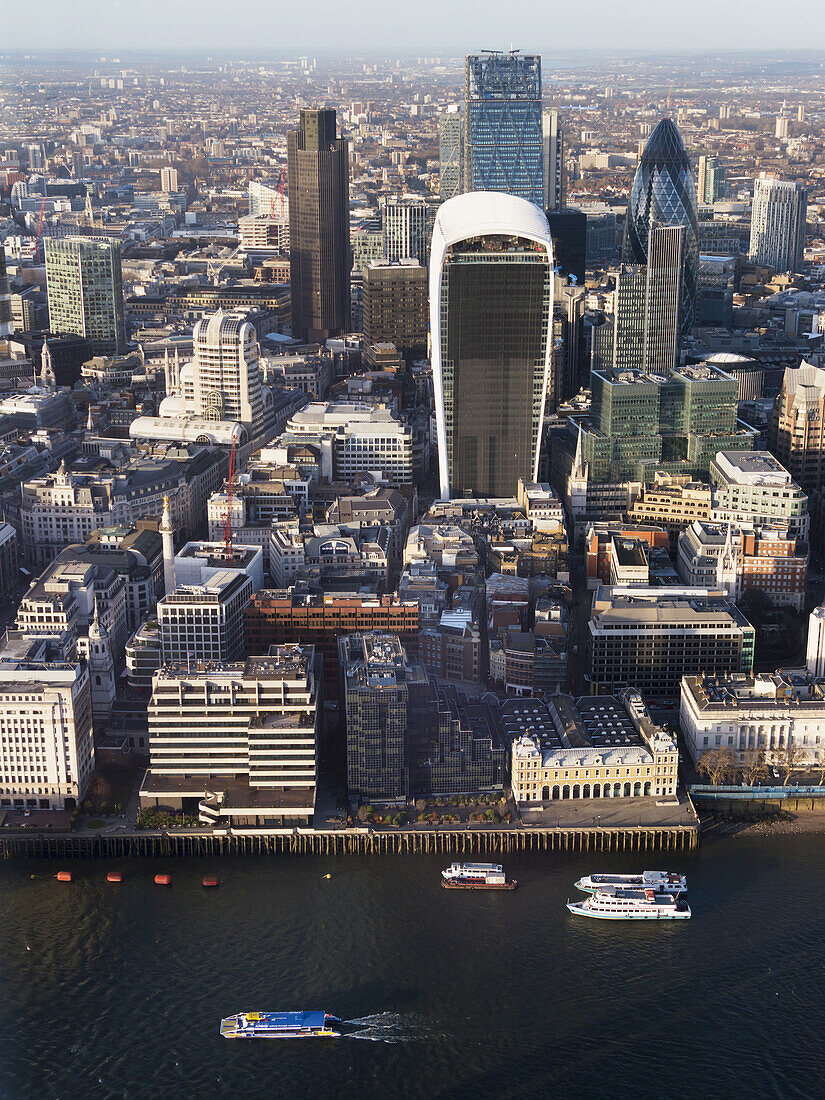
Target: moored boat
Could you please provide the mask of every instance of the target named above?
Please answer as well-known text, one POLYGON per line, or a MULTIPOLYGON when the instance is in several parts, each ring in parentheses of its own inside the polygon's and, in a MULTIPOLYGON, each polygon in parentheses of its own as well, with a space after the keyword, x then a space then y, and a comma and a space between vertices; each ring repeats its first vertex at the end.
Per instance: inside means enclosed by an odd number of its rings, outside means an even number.
POLYGON ((451 866, 442 872, 442 886, 449 889, 492 890, 515 890, 518 884, 516 880, 507 878, 501 865, 497 864, 465 863, 454 862, 451 866))
POLYGON ((575 884, 576 888, 586 893, 591 893, 613 889, 652 889, 657 892, 677 895, 687 891, 687 880, 685 875, 675 872, 646 870, 635 874, 592 874, 579 879, 575 884))
POLYGON ((692 916, 690 908, 684 899, 667 893, 657 893, 650 889, 614 889, 609 892, 596 892, 581 901, 567 903, 567 908, 572 914, 591 918, 613 920, 661 920, 688 919, 692 916))
POLYGON ((261 1038, 276 1039, 299 1038, 327 1038, 340 1037, 341 1033, 329 1025, 336 1023, 340 1023, 340 1019, 323 1011, 300 1011, 296 1012, 257 1012, 239 1013, 223 1019, 220 1028, 221 1036, 227 1038, 244 1038, 248 1039, 261 1038))

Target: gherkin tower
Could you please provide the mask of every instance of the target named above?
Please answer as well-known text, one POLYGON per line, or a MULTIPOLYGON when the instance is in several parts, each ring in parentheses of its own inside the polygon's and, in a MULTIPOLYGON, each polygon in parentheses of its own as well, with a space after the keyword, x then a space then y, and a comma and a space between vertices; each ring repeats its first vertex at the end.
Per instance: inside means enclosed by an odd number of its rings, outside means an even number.
POLYGON ((697 201, 690 161, 679 131, 671 118, 661 120, 652 133, 641 156, 632 186, 628 206, 623 249, 624 263, 647 264, 650 232, 655 226, 685 226, 680 319, 680 335, 687 335, 694 321, 697 294, 699 261, 697 201))

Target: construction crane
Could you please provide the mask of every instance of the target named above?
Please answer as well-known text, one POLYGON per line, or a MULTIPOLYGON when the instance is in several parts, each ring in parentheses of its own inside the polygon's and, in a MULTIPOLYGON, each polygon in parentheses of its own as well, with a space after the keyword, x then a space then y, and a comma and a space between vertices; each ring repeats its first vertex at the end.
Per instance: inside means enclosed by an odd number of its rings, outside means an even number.
POLYGON ((219 286, 219 277, 222 271, 232 259, 236 257, 242 246, 238 245, 231 252, 228 256, 216 258, 207 262, 207 277, 214 280, 214 286, 219 286))
POLYGON ((235 471, 236 451, 236 441, 233 439, 230 451, 229 467, 229 471, 227 483, 227 508, 224 517, 224 531, 225 555, 227 562, 231 561, 233 557, 231 517, 233 498, 233 487, 235 471))

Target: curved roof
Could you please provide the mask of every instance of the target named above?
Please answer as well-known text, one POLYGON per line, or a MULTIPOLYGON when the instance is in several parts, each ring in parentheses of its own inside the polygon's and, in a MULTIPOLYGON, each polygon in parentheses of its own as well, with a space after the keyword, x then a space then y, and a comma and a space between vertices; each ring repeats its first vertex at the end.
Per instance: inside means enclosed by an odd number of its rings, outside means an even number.
POLYGON ((750 357, 731 352, 718 352, 710 355, 705 358, 705 363, 716 364, 723 364, 736 365, 751 364, 756 365, 756 361, 750 357))
POLYGON ((440 206, 435 220, 432 253, 443 254, 443 250, 451 244, 470 237, 488 234, 501 234, 522 236, 528 239, 550 245, 551 237, 546 215, 535 205, 524 199, 501 192, 477 191, 456 196, 448 200, 440 206))
POLYGON ((212 421, 191 417, 163 417, 141 416, 131 422, 129 429, 130 438, 150 440, 170 440, 186 442, 205 442, 211 444, 228 445, 232 443, 243 444, 245 440, 245 432, 243 426, 237 422, 223 421, 212 421))

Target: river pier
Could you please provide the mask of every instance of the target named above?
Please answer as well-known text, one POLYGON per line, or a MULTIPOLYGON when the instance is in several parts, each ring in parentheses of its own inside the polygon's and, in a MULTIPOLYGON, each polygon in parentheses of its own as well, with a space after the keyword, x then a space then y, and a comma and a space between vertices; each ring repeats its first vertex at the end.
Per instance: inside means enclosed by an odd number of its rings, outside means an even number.
POLYGON ((302 829, 255 832, 232 830, 221 832, 176 831, 105 834, 14 834, 0 837, 0 858, 91 859, 257 855, 377 855, 442 854, 450 856, 501 855, 512 853, 545 853, 690 851, 698 848, 700 841, 699 824, 689 826, 604 828, 418 829, 347 829, 325 830, 302 829))

